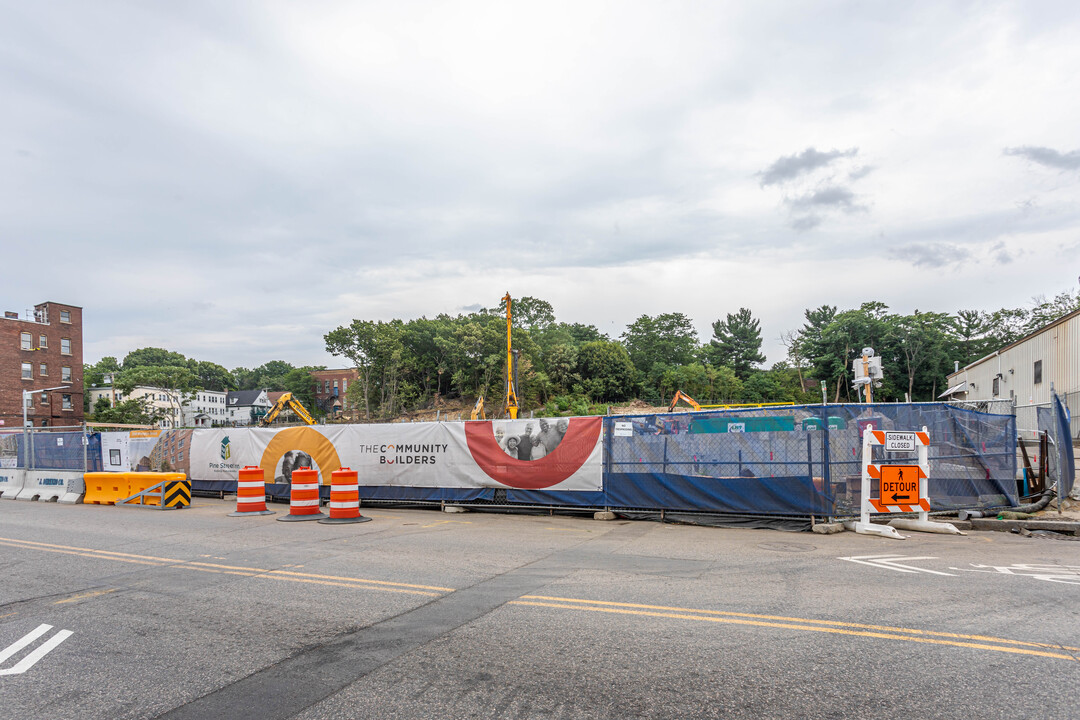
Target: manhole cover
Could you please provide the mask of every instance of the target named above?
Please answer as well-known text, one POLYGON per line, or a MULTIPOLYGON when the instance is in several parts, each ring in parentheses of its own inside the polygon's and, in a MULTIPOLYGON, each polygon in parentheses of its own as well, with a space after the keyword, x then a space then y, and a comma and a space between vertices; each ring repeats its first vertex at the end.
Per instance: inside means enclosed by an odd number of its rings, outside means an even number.
POLYGON ((756 547, 767 550, 781 552, 806 552, 815 550, 816 546, 806 544, 786 542, 768 542, 768 543, 759 543, 756 547))

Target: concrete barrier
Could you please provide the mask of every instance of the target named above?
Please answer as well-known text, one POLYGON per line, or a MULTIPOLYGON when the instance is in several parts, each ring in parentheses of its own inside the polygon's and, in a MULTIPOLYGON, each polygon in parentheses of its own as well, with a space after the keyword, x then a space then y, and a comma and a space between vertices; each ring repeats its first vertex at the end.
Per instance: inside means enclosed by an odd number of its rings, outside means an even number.
POLYGON ((74 471, 40 470, 25 470, 23 486, 15 499, 22 500, 54 501, 67 504, 71 504, 81 502, 85 489, 82 472, 74 471))
POLYGON ((0 498, 14 500, 23 487, 25 471, 21 469, 8 468, 4 468, 0 470, 0 498))

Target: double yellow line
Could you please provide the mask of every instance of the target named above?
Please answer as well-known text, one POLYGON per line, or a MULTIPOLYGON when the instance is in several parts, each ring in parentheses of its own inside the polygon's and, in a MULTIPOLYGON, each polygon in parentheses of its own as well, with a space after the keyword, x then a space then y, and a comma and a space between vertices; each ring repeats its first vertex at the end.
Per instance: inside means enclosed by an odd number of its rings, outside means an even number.
POLYGON ((1014 640, 985 636, 932 631, 910 628, 734 612, 591 600, 585 599, 527 595, 511 604, 594 612, 776 628, 961 647, 1051 658, 1080 662, 1075 654, 1080 648, 1051 644, 1014 640))
POLYGON ((158 567, 170 567, 201 572, 219 573, 249 577, 258 577, 302 583, 438 597, 455 589, 450 588, 358 578, 297 572, 288 570, 260 568, 188 561, 178 559, 101 550, 89 548, 66 546, 9 538, 0 538, 0 545, 12 547, 158 567))
MULTIPOLYGON (((901 627, 724 611, 537 595, 526 595, 507 604, 567 610, 782 629, 959 647, 1080 662, 1080 648, 1075 647, 978 635, 943 632, 901 627)), ((436 597, 453 592, 453 588, 299 572, 291 570, 260 568, 188 561, 178 559, 51 544, 0 537, 0 544, 11 547, 159 567, 165 567, 348 588, 412 594, 436 597)))

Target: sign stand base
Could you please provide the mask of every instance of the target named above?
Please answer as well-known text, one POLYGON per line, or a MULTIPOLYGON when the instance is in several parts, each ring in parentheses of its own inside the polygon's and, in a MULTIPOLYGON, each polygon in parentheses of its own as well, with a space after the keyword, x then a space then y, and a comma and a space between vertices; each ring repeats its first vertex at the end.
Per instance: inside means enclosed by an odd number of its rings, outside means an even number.
POLYGON ((907 539, 894 528, 887 525, 881 525, 867 522, 855 521, 848 521, 843 523, 845 528, 860 534, 874 535, 896 539, 907 539))

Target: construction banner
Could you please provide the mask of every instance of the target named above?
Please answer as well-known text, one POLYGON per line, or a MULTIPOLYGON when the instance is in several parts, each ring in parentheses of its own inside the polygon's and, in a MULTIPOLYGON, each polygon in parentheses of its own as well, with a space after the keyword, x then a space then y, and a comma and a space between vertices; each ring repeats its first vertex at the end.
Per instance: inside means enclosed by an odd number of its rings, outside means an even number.
POLYGON ((596 491, 602 489, 602 418, 578 418, 501 420, 460 423, 430 423, 293 427, 281 429, 245 428, 197 430, 192 433, 189 477, 199 480, 236 480, 240 468, 254 464, 263 468, 267 482, 290 483, 293 470, 308 466, 319 471, 321 484, 329 484, 332 472, 346 466, 358 472, 360 486, 397 486, 453 488, 500 487, 504 488, 596 491))

